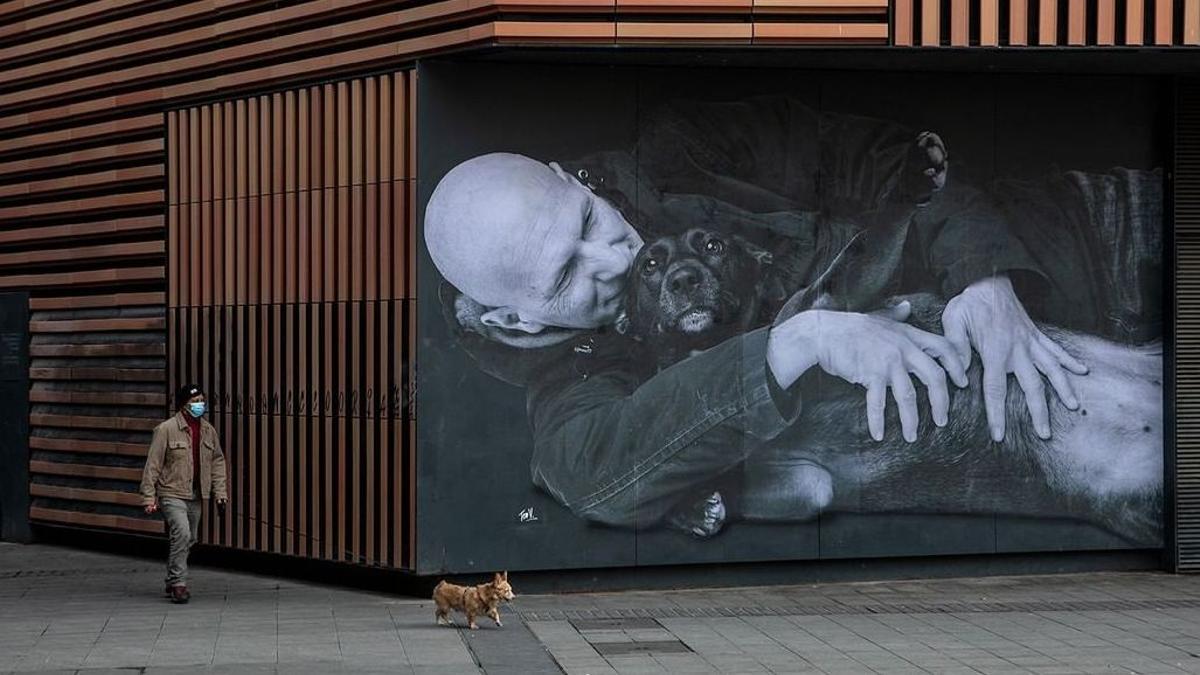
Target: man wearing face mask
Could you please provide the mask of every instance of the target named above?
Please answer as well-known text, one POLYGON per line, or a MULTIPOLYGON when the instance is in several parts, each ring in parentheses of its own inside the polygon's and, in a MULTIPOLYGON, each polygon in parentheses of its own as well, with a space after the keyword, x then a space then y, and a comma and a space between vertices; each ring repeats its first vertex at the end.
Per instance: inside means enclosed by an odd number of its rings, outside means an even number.
POLYGON ((149 450, 140 489, 146 514, 153 514, 161 508, 167 526, 170 548, 166 581, 166 594, 174 604, 186 603, 191 596, 187 588, 187 561, 190 550, 196 541, 201 517, 201 502, 212 495, 222 516, 227 502, 225 459, 215 430, 203 417, 206 411, 206 396, 199 385, 187 384, 179 389, 175 396, 176 414, 156 427, 149 450))

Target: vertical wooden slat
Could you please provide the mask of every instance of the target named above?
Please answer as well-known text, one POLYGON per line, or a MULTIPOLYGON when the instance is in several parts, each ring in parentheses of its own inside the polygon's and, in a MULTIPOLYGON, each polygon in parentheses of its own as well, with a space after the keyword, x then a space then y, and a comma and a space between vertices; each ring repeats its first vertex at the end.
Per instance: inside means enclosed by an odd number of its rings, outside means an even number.
POLYGON ((167 227, 168 255, 168 307, 177 307, 179 303, 179 283, 174 275, 178 274, 179 268, 178 261, 179 241, 177 229, 178 225, 179 195, 179 178, 181 174, 178 137, 179 129, 178 111, 172 111, 167 114, 168 199, 168 220, 167 227))
POLYGON ((970 16, 968 0, 951 0, 951 46, 969 46, 969 30, 970 16))
POLYGON ((913 0, 894 0, 894 13, 892 41, 895 46, 913 46, 913 0))
POLYGON ((416 214, 417 145, 416 124, 417 76, 415 71, 410 71, 405 74, 408 86, 406 101, 406 169, 407 184, 405 212, 406 216, 405 227, 405 260, 409 262, 407 269, 406 292, 404 297, 414 299, 417 279, 416 251, 416 214))
POLYGON ((921 46, 940 46, 940 0, 921 0, 922 6, 921 31, 921 46))
POLYGON ((1116 0, 1097 0, 1097 44, 1103 46, 1113 46, 1116 42, 1116 36, 1115 32, 1116 24, 1116 0))
POLYGON ((1013 46, 1026 46, 1028 43, 1028 0, 1010 0, 1009 11, 1009 44, 1013 46))
POLYGON ((1188 45, 1200 45, 1200 0, 1184 0, 1183 19, 1183 44, 1188 45))
POLYGON ((236 131, 235 146, 236 150, 235 169, 237 173, 235 185, 236 215, 237 219, 236 226, 237 240, 235 268, 237 270, 234 303, 239 305, 246 304, 248 296, 247 247, 248 212, 247 214, 250 169, 247 154, 248 133, 247 124, 248 119, 247 102, 239 99, 235 104, 235 119, 236 131))
POLYGON ((1068 44, 1072 46, 1081 46, 1085 44, 1086 38, 1086 0, 1068 0, 1068 44))
POLYGON ((998 0, 980 0, 980 46, 997 46, 999 42, 999 5, 998 0))
POLYGON ((224 218, 225 212, 224 205, 225 169, 225 122, 222 105, 218 104, 212 107, 213 137, 212 144, 213 166, 213 200, 212 209, 213 215, 211 239, 212 243, 211 255, 212 293, 207 305, 220 305, 223 301, 224 295, 225 227, 224 218))
POLYGON ((1057 0, 1038 0, 1039 11, 1038 28, 1038 44, 1043 46, 1048 45, 1053 45, 1057 43, 1057 25, 1058 19, 1057 4, 1057 0))
POLYGON ((1154 0, 1155 14, 1154 32, 1156 45, 1170 45, 1173 41, 1173 30, 1174 0, 1154 0))
POLYGON ((394 77, 387 75, 380 78, 379 93, 379 137, 377 145, 379 149, 379 176, 377 192, 379 200, 377 211, 380 219, 379 236, 380 266, 379 297, 385 300, 393 298, 392 279, 394 260, 391 251, 392 231, 393 225, 391 221, 391 182, 394 178, 392 146, 393 128, 396 123, 392 84, 394 77))
POLYGON ((1145 0, 1127 0, 1126 9, 1126 18, 1125 45, 1141 45, 1144 41, 1144 36, 1145 0))

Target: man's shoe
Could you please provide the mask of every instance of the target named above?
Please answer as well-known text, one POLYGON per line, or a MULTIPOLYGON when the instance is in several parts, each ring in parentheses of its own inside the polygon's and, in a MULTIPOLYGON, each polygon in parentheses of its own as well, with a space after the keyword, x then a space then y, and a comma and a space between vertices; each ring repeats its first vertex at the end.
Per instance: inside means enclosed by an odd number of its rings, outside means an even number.
POLYGON ((174 586, 170 584, 166 584, 165 587, 164 596, 168 598, 172 597, 173 591, 174 586))
POLYGON ((186 586, 182 585, 176 585, 171 587, 171 602, 175 604, 184 604, 188 602, 190 598, 190 594, 186 586))

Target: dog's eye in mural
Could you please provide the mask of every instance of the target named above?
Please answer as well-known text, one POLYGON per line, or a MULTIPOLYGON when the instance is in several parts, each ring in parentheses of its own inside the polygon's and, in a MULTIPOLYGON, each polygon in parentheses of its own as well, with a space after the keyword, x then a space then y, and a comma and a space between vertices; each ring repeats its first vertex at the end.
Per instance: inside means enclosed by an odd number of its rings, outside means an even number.
POLYGON ((642 274, 647 277, 651 277, 660 271, 660 262, 655 257, 648 257, 641 265, 642 274))
MULTIPOLYGON (((523 540, 582 544, 558 555, 574 565, 608 564, 599 543, 633 532, 635 557, 665 562, 1044 550, 1156 547, 1162 544, 1162 176, 1153 147, 1155 111, 1147 110, 1140 146, 1129 133, 1106 165, 1097 165, 1095 148, 1067 145, 1056 131, 1058 112, 1036 129, 970 121, 976 101, 955 99, 951 88, 923 114, 903 91, 872 90, 858 99, 878 112, 877 96, 905 101, 903 121, 813 106, 823 96, 779 94, 773 80, 760 95, 721 101, 687 98, 621 100, 631 123, 613 126, 616 140, 582 152, 564 136, 561 155, 543 133, 527 138, 497 128, 461 155, 434 158, 444 173, 425 206, 424 239, 436 267, 424 271, 510 328, 502 345, 446 311, 458 348, 437 347, 428 363, 458 369, 464 352, 473 365, 507 384, 459 390, 439 379, 445 397, 485 407, 521 387, 527 421, 501 439, 494 470, 525 471, 504 484, 515 504, 541 497, 539 526, 520 531, 523 540), (560 314, 523 291, 565 252, 575 257, 575 275, 597 289, 560 314), (579 214, 595 212, 604 237, 545 237, 543 232, 580 232, 579 214), (599 191, 565 178, 580 175, 599 191), (528 153, 497 152, 526 144, 528 153), (707 541, 733 536, 725 548, 707 541)), ((496 444, 464 426, 438 461, 453 461, 453 448, 496 444)))

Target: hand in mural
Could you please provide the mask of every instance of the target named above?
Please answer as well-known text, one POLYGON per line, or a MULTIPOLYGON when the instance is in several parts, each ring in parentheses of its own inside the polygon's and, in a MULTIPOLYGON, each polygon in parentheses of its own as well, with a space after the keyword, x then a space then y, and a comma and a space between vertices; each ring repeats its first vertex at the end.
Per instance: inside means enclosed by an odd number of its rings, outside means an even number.
POLYGON ((972 347, 979 352, 983 370, 983 390, 987 420, 993 441, 1003 441, 1005 433, 1005 407, 1008 373, 1015 374, 1023 392, 1037 434, 1043 439, 1051 438, 1049 415, 1041 374, 1048 378, 1059 398, 1068 409, 1078 409, 1078 400, 1063 370, 1086 376, 1088 369, 1037 328, 1018 299, 1007 276, 999 275, 975 282, 948 303, 942 317, 945 336, 956 347, 965 369, 970 365, 972 347))
POLYGON ((904 438, 910 443, 916 440, 918 423, 917 394, 909 374, 914 375, 927 387, 933 419, 938 426, 946 426, 949 400, 945 379, 947 372, 959 387, 967 386, 966 376, 952 344, 944 338, 904 323, 912 308, 904 302, 889 309, 871 314, 818 310, 803 311, 773 329, 768 346, 768 363, 778 383, 786 389, 811 366, 820 366, 825 372, 866 388, 868 426, 872 439, 883 440, 886 398, 889 387, 897 404, 904 438))

